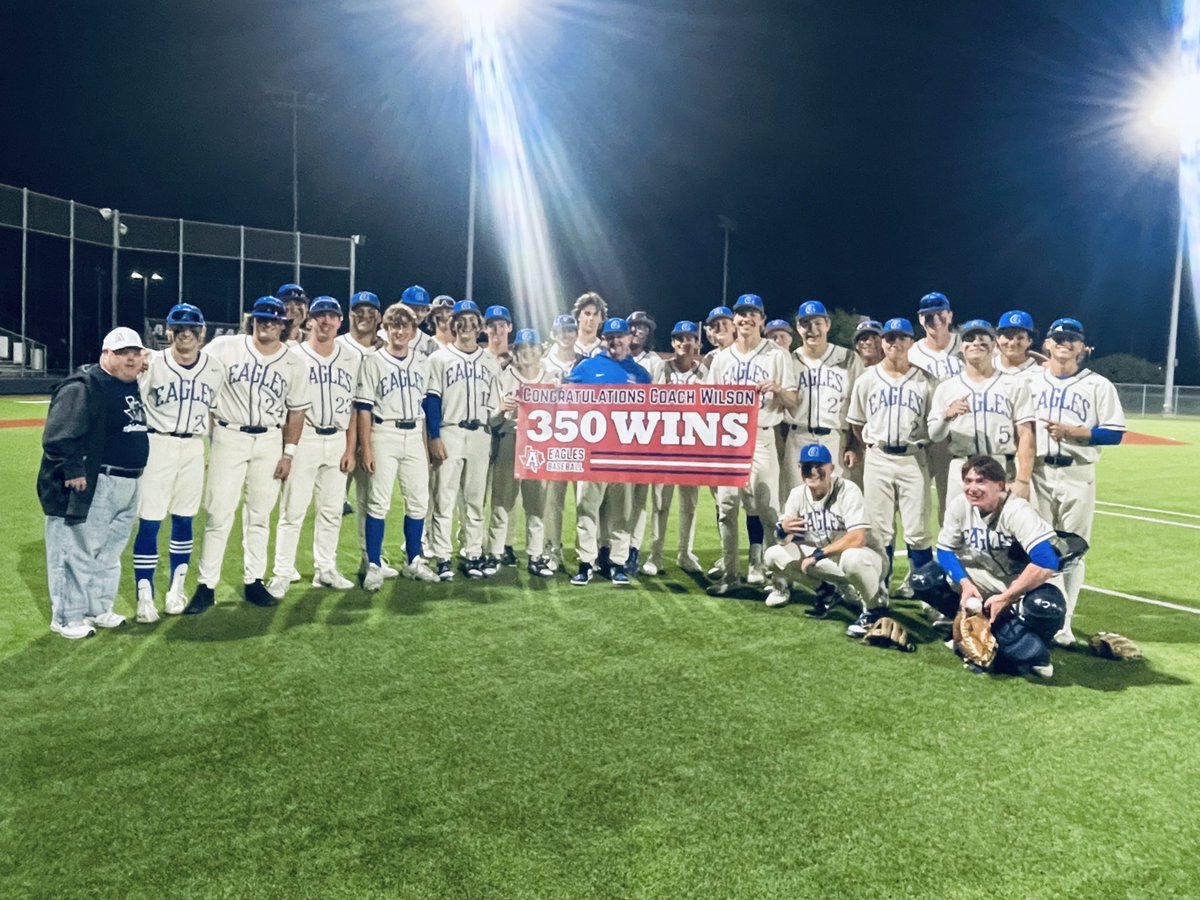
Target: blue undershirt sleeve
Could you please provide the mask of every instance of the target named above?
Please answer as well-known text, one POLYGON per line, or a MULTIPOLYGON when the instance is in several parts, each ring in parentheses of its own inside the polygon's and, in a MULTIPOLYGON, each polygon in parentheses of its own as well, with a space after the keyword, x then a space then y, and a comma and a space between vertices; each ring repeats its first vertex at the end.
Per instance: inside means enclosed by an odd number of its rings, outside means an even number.
POLYGON ((1104 446, 1105 445, 1116 445, 1121 443, 1125 432, 1120 430, 1108 429, 1097 426, 1091 429, 1090 441, 1092 445, 1104 446))
POLYGON ((965 570, 955 554, 951 551, 940 548, 937 549, 937 561, 956 584, 967 577, 965 570))
POLYGON ((440 438, 440 430, 442 422, 442 397, 435 395, 427 394, 422 401, 422 407, 425 413, 428 436, 431 440, 440 438))
POLYGON ((1040 567, 1056 571, 1060 570, 1060 558, 1048 539, 1037 544, 1028 550, 1028 554, 1032 562, 1040 567))

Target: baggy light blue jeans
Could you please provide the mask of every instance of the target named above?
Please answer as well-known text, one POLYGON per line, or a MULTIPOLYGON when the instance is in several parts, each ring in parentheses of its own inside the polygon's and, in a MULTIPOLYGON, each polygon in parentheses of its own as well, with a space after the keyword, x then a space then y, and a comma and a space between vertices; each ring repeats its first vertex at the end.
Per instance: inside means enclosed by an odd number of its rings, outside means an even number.
POLYGON ((45 537, 49 589, 53 622, 63 624, 112 611, 120 579, 120 560, 137 518, 138 480, 100 474, 87 519, 70 525, 64 517, 46 516, 45 537))

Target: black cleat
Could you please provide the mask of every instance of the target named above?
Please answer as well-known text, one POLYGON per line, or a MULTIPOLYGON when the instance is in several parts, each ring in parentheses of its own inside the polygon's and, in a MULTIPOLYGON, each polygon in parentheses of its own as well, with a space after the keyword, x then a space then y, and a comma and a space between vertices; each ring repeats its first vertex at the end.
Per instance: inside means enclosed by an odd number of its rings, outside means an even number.
POLYGON ((183 610, 183 615, 198 615, 206 611, 215 604, 214 589, 203 584, 198 584, 194 593, 190 601, 183 610))
POLYGON ((499 561, 502 566, 507 567, 514 568, 519 565, 518 559, 513 547, 506 545, 502 556, 499 561))
POLYGON ((632 577, 636 576, 638 572, 639 558, 639 548, 633 547, 629 549, 627 560, 624 567, 624 571, 627 576, 632 577))
POLYGON ((244 597, 247 602, 259 607, 272 607, 278 604, 278 600, 269 593, 263 583, 262 579, 256 579, 255 581, 244 586, 244 597))
POLYGON ((354 508, 347 499, 343 504, 343 515, 350 515, 354 513, 354 508))
POLYGON ((813 606, 804 612, 806 616, 816 619, 821 619, 826 617, 831 608, 837 605, 838 599, 837 591, 827 582, 822 584, 816 593, 813 606))

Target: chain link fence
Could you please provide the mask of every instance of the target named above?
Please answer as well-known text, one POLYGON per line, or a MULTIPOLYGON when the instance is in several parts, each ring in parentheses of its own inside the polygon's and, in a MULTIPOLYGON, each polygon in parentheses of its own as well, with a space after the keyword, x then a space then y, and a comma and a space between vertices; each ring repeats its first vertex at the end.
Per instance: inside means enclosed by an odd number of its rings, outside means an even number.
MULTIPOLYGON (((1115 384, 1126 415, 1158 415, 1164 413, 1165 385, 1147 384, 1115 384)), ((1175 415, 1200 416, 1200 386, 1174 386, 1172 398, 1172 407, 1175 415)))
POLYGON ((158 307, 192 301, 216 319, 238 320, 253 298, 284 282, 315 278, 328 293, 354 292, 358 248, 363 242, 362 236, 338 237, 130 214, 0 184, 0 226, 20 232, 19 266, 9 266, 15 240, 0 245, 0 287, 0 308, 11 335, 6 343, 19 349, 5 354, 11 370, 24 374, 44 373, 48 367, 63 369, 93 358, 98 349, 97 337, 118 324, 134 322, 145 332, 151 319, 150 300, 158 307), (163 268, 151 280, 135 269, 163 268), (346 280, 329 281, 327 274, 340 272, 346 280), (24 352, 25 346, 42 348, 40 353, 24 352), (19 287, 10 273, 20 269, 19 287), (83 352, 77 354, 77 336, 83 352))

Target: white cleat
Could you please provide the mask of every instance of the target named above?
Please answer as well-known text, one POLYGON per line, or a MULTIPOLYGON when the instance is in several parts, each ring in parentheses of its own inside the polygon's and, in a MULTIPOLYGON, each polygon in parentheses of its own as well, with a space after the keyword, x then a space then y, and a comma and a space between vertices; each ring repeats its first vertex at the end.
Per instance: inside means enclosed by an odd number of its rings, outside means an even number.
POLYGON ((710 586, 706 589, 706 593, 710 596, 722 597, 730 595, 740 590, 744 586, 736 576, 731 580, 722 580, 710 586))
POLYGON ((298 571, 293 570, 289 576, 289 584, 293 583, 297 583, 301 581, 302 577, 298 571))
POLYGON ((327 587, 338 590, 348 590, 354 587, 354 583, 348 579, 335 569, 329 570, 318 570, 314 575, 312 582, 312 586, 317 587, 327 587))
POLYGON ((648 561, 642 564, 641 569, 642 574, 649 576, 656 576, 660 571, 658 566, 654 562, 648 561))
POLYGON ((266 592, 279 601, 284 598, 292 582, 290 576, 286 575, 274 575, 266 585, 266 592))
POLYGON ((189 600, 184 589, 184 584, 189 568, 188 564, 182 564, 175 570, 171 584, 165 599, 165 612, 169 615, 181 615, 189 600))
POLYGON ((376 592, 380 590, 385 580, 381 566, 369 562, 363 581, 363 590, 370 592, 376 592))
POLYGON ((1031 670, 1034 675, 1040 678, 1048 679, 1053 677, 1054 671, 1053 663, 1048 663, 1045 665, 1035 665, 1031 666, 1031 670))
POLYGON ((433 571, 423 557, 416 557, 413 562, 404 566, 401 573, 404 577, 419 581, 428 582, 436 582, 440 580, 438 574, 433 571))
POLYGON ((760 586, 766 584, 766 573, 763 564, 751 564, 748 569, 747 584, 755 586, 760 586))
POLYGON ((84 617, 83 622, 87 625, 99 628, 112 629, 123 626, 126 622, 126 617, 111 611, 94 616, 84 617))
POLYGON ((76 620, 63 625, 53 621, 50 626, 51 631, 67 639, 75 640, 93 637, 95 634, 95 628, 81 620, 76 620))
POLYGON ((895 592, 893 596, 903 599, 911 599, 915 596, 911 580, 911 573, 905 577, 905 578, 895 592))
POLYGON ((1063 629, 1054 635, 1053 639, 1053 643, 1060 647, 1071 647, 1075 645, 1076 639, 1072 631, 1068 629, 1063 629))
POLYGON ((765 603, 768 607, 776 608, 784 606, 788 604, 790 600, 790 590, 782 589, 777 587, 770 592, 766 598, 765 603))
POLYGON ((140 579, 137 585, 137 591, 138 597, 137 602, 136 621, 145 624, 157 622, 159 617, 155 604, 152 583, 146 579, 140 579))
POLYGON ((686 573, 691 574, 701 574, 703 570, 699 560, 692 554, 687 556, 681 556, 677 558, 677 564, 680 569, 686 573))
POLYGON ((723 559, 718 559, 707 571, 706 576, 711 579, 719 579, 724 575, 725 567, 723 559))

